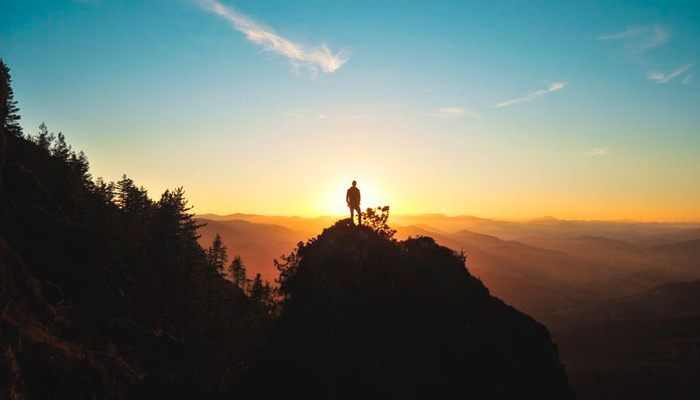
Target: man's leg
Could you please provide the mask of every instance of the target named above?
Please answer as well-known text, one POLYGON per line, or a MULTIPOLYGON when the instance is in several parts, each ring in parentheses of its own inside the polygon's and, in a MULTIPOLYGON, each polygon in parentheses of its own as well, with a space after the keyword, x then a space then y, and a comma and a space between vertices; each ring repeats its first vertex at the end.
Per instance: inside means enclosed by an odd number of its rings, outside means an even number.
POLYGON ((357 209, 358 217, 358 224, 361 225, 362 225, 362 219, 361 215, 362 213, 358 205, 357 209))
POLYGON ((351 215, 351 221, 354 226, 354 209, 351 205, 350 209, 351 215))

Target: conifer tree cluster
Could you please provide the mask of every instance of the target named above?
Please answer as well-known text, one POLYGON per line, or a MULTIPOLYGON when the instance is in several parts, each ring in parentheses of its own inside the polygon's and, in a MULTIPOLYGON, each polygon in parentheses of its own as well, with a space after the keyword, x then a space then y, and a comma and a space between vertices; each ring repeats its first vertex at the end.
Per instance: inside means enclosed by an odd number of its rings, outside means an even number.
POLYGON ((246 266, 240 256, 234 256, 226 271, 224 271, 224 266, 228 259, 227 249, 220 234, 216 234, 214 239, 207 251, 207 257, 210 268, 228 279, 237 287, 245 292, 256 308, 263 312, 269 313, 276 308, 276 303, 274 295, 274 290, 268 281, 263 280, 261 274, 257 273, 253 279, 248 278, 246 266))
MULTIPOLYGON (((191 385, 212 395, 221 381, 240 374, 239 368, 261 346, 272 321, 271 313, 259 304, 272 302, 270 286, 258 278, 250 286, 240 257, 234 258, 236 284, 224 279, 227 258, 226 247, 219 236, 208 250, 199 245, 198 223, 194 219, 182 188, 168 189, 155 198, 125 175, 115 183, 92 177, 87 156, 71 148, 63 133, 54 134, 44 122, 35 135, 24 135, 20 126, 17 104, 13 97, 7 66, 0 60, 0 217, 0 246, 7 237, 28 251, 25 255, 45 286, 51 288, 52 310, 44 313, 57 320, 49 323, 70 327, 69 337, 88 354, 92 345, 101 350, 118 343, 133 371, 149 368, 146 387, 162 387, 174 377, 183 385, 191 385)), ((172 395, 182 395, 174 385, 172 395)), ((0 398, 6 393, 0 387, 0 398)))

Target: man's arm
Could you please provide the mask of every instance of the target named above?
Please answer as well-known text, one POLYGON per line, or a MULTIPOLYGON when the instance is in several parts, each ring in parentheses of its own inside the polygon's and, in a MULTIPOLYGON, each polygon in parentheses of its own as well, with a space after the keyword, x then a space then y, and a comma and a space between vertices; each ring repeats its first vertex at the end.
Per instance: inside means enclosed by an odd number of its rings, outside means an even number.
POLYGON ((350 199, 350 191, 349 189, 346 193, 346 203, 349 203, 350 199))

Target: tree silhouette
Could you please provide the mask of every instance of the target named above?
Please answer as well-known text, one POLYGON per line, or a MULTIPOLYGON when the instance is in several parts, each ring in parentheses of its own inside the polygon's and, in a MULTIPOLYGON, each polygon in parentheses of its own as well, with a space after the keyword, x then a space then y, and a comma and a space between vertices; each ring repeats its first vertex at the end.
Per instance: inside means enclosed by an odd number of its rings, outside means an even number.
POLYGON ((2 184, 4 174, 3 174, 6 156, 7 142, 7 131, 9 107, 11 92, 9 70, 0 58, 0 184, 2 184))
POLYGON ((233 259, 231 263, 228 268, 231 281, 240 288, 245 290, 248 286, 248 281, 246 268, 240 256, 236 255, 233 259))
POLYGON ((255 277, 251 282, 248 292, 249 296, 256 308, 266 313, 269 313, 273 311, 275 304, 273 296, 273 291, 269 283, 261 278, 261 274, 257 273, 255 277))
POLYGON ((228 259, 227 254, 226 247, 223 243, 221 236, 217 233, 214 240, 212 244, 208 249, 207 254, 209 262, 213 269, 222 274, 224 273, 224 265, 228 259))
POLYGON ((66 143, 64 133, 59 132, 53 146, 51 150, 52 155, 56 157, 65 163, 69 162, 69 158, 71 153, 71 147, 66 143))
POLYGON ((312 242, 312 238, 306 243, 300 241, 295 249, 288 255, 281 255, 279 260, 274 258, 274 264, 280 273, 277 279, 279 286, 277 290, 279 295, 283 299, 287 299, 289 296, 291 287, 294 285, 294 282, 297 277, 297 272, 301 258, 300 254, 306 246, 312 242))
POLYGON ((14 99, 14 94, 11 85, 11 76, 9 67, 0 58, 0 99, 2 99, 2 104, 0 104, 0 118, 2 122, 5 134, 16 137, 22 137, 22 129, 19 123, 20 118, 17 103, 14 99))
POLYGON ((40 148, 48 152, 56 136, 52 133, 49 133, 48 129, 45 123, 43 121, 39 126, 39 131, 34 141, 40 148))
MULTIPOLYGON (((93 182, 92 181, 92 177, 89 171, 89 163, 87 157, 83 151, 81 151, 77 154, 73 152, 71 155, 69 163, 75 175, 80 182, 87 186, 91 186, 93 182)), ((50 144, 53 140, 53 136, 49 143, 50 144)))
POLYGON ((151 204, 147 192, 143 187, 137 188, 132 180, 125 175, 123 175, 121 180, 117 182, 114 186, 116 197, 116 203, 124 211, 126 216, 133 215, 139 218, 143 218, 147 209, 148 209, 151 204))

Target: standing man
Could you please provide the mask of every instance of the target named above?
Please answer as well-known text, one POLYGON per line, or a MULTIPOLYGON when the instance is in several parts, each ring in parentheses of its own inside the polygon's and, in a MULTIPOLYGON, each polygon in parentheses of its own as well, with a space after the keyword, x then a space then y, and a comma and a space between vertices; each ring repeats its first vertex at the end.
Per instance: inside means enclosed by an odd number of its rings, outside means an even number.
POLYGON ((360 203, 361 199, 360 190, 356 186, 356 181, 353 181, 351 187, 347 190, 346 197, 346 201, 350 209, 351 215, 351 220, 354 225, 354 212, 357 211, 359 224, 361 225, 361 216, 360 203))

